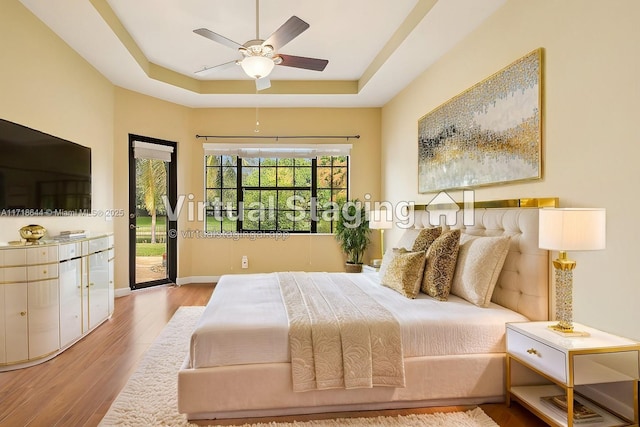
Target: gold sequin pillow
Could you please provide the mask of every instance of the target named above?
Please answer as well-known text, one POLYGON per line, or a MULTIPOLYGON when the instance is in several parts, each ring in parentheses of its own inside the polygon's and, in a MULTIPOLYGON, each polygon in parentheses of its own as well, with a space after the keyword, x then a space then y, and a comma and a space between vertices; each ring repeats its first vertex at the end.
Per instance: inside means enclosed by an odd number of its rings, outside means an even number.
POLYGON ((397 247, 404 248, 409 251, 426 251, 435 239, 440 236, 442 230, 440 226, 433 228, 412 228, 406 229, 397 244, 397 247))
POLYGON ((392 289, 409 298, 415 298, 419 291, 422 280, 426 258, 424 251, 414 252, 408 251, 404 248, 392 249, 393 257, 390 261, 381 279, 382 284, 392 289))
POLYGON ((432 297, 441 301, 446 301, 449 295, 453 278, 455 271, 459 248, 460 235, 461 231, 456 229, 448 231, 438 237, 429 247, 426 253, 426 265, 421 286, 421 291, 432 297))

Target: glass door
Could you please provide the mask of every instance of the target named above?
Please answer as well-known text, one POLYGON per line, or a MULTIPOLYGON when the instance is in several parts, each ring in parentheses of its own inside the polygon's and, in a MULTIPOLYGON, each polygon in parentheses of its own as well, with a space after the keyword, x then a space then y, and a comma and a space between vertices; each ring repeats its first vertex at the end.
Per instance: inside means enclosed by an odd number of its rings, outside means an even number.
POLYGON ((130 288, 135 289, 175 282, 176 262, 176 218, 171 218, 169 213, 173 212, 171 207, 175 205, 176 193, 175 153, 177 145, 173 142, 163 141, 134 135, 130 135, 130 198, 129 220, 130 234, 130 288))

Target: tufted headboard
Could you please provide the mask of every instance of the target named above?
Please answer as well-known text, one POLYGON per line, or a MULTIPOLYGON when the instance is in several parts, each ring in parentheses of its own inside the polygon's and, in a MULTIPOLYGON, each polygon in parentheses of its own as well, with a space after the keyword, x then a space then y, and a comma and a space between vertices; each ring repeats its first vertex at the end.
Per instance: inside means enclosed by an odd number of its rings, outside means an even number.
MULTIPOLYGON (((501 273, 498 279, 492 298, 493 302, 520 313, 532 320, 549 320, 549 255, 547 250, 538 249, 538 208, 474 208, 474 225, 463 226, 463 211, 458 211, 458 219, 455 226, 443 228, 460 228, 463 233, 479 236, 510 236, 510 247, 501 273)), ((416 227, 430 227, 428 212, 417 210, 414 213, 414 223, 416 227)))

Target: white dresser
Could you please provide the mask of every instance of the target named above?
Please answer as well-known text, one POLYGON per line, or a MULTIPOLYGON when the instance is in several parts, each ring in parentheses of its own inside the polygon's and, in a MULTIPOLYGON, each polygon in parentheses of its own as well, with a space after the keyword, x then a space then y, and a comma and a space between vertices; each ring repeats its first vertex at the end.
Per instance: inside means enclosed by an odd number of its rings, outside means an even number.
POLYGON ((65 242, 48 242, 43 244, 26 246, 0 246, 0 371, 22 368, 46 361, 63 351, 110 317, 114 306, 114 284, 113 280, 114 244, 113 235, 99 235, 65 242))

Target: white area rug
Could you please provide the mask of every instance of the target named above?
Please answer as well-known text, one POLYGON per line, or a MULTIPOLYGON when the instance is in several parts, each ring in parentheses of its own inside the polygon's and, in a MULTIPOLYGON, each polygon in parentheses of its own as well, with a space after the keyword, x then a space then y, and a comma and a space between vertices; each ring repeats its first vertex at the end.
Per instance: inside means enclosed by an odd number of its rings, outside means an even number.
MULTIPOLYGON (((190 335, 205 307, 180 307, 161 333, 145 354, 138 367, 116 399, 99 425, 105 427, 110 426, 147 427, 168 426, 172 427, 197 426, 187 421, 186 417, 177 411, 177 373, 187 353, 190 335)), ((496 423, 479 408, 470 411, 462 412, 413 415, 390 417, 360 418, 349 418, 287 423, 268 423, 250 424, 251 427, 294 427, 382 426, 473 427, 497 427, 496 423)))

